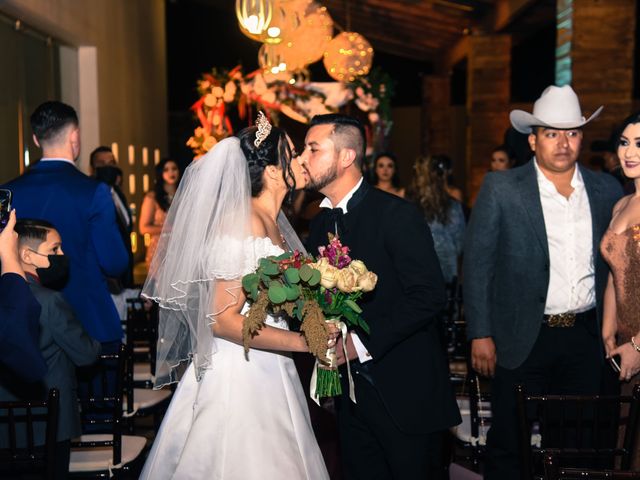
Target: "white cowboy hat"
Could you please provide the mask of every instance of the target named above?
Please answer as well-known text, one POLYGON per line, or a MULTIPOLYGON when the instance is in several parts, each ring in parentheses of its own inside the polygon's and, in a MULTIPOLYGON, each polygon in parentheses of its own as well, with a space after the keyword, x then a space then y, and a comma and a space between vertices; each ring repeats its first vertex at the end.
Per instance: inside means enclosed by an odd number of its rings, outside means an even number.
POLYGON ((569 85, 558 87, 553 85, 546 88, 534 105, 533 114, 520 110, 513 110, 510 114, 511 123, 516 130, 522 133, 528 134, 532 132, 532 127, 538 126, 556 129, 571 129, 580 128, 597 117, 601 112, 604 106, 600 106, 588 119, 583 116, 577 95, 569 85))

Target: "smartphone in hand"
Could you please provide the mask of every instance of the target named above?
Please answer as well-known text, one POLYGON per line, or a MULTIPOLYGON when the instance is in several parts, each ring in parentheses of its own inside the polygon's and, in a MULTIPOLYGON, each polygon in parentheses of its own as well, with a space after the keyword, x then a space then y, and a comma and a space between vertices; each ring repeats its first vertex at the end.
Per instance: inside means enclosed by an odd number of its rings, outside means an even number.
POLYGON ((2 231, 6 226, 8 222, 11 210, 12 194, 11 190, 5 189, 0 189, 0 231, 2 231))
POLYGON ((611 366, 614 371, 619 373, 621 370, 620 363, 621 365, 621 360, 620 355, 614 355, 608 359, 611 366))

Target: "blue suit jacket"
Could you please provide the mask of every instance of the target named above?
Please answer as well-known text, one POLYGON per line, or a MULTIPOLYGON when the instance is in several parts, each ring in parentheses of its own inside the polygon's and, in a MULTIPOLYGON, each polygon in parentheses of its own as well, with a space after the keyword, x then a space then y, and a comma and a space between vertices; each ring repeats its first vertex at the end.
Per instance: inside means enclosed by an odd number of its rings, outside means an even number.
POLYGON ((0 276, 0 364, 8 367, 22 379, 29 382, 34 382, 43 378, 47 370, 46 364, 38 347, 38 320, 41 311, 41 307, 29 289, 27 282, 20 276, 14 273, 8 273, 0 276))
POLYGON ((61 234, 63 250, 70 260, 70 277, 63 294, 90 335, 100 342, 116 341, 122 338, 120 319, 107 288, 106 276, 117 277, 127 268, 128 256, 116 223, 113 201, 108 186, 88 177, 71 164, 63 161, 48 161, 37 163, 24 174, 3 186, 13 191, 13 204, 20 218, 34 218, 46 220, 52 223, 61 234))

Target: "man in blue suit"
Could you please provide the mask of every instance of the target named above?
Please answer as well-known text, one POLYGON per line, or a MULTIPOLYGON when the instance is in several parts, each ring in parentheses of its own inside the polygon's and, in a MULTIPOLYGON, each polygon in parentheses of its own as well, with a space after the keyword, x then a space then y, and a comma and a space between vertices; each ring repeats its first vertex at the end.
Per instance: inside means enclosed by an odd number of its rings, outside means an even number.
POLYGON ((108 186, 88 177, 77 169, 75 163, 80 151, 80 135, 78 119, 75 110, 71 107, 58 101, 49 101, 38 106, 31 116, 30 120, 35 143, 43 150, 42 159, 22 175, 4 186, 13 191, 13 204, 21 217, 45 219, 55 225, 65 242, 65 250, 70 262, 69 279, 63 291, 64 296, 85 328, 92 337, 102 343, 104 352, 113 351, 122 339, 122 331, 119 316, 108 291, 106 277, 118 277, 127 268, 128 256, 116 223, 113 200, 108 186))

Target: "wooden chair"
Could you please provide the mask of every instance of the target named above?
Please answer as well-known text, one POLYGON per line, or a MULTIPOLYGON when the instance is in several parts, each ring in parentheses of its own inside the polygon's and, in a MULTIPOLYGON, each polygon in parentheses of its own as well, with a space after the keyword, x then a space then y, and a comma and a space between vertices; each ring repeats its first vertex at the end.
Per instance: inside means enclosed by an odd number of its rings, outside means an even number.
POLYGON ((639 425, 640 411, 640 385, 636 386, 631 396, 610 396, 546 395, 541 396, 527 395, 522 386, 518 385, 516 389, 521 475, 521 480, 529 480, 535 478, 534 472, 542 472, 543 457, 550 454, 554 456, 556 465, 565 467, 612 468, 618 460, 623 470, 629 468, 631 454, 634 450, 634 434, 639 425), (618 447, 617 442, 621 405, 629 404, 624 442, 618 447), (531 433, 533 424, 538 424, 542 441, 540 446, 531 446, 531 433))
POLYGON ((80 370, 78 395, 84 434, 78 439, 74 439, 71 443, 70 472, 74 477, 109 478, 122 472, 136 471, 142 462, 141 454, 146 444, 146 437, 122 435, 123 419, 123 399, 126 353, 126 347, 122 344, 117 354, 102 354, 97 365, 80 370))
POLYGON ((545 455, 544 466, 544 480, 569 480, 598 479, 611 479, 615 480, 636 479, 640 480, 640 471, 604 470, 596 470, 562 467, 557 464, 558 463, 554 455, 549 453, 545 455))
POLYGON ((126 300, 127 304, 127 318, 123 325, 127 339, 127 344, 131 347, 134 359, 133 372, 133 380, 136 387, 152 388, 155 376, 155 368, 158 333, 158 307, 154 302, 150 309, 146 308, 144 299, 138 298, 131 298, 126 300))
POLYGON ((126 333, 126 356, 124 384, 123 410, 129 433, 134 433, 134 418, 153 415, 154 425, 158 429, 163 414, 167 407, 172 395, 172 389, 168 387, 157 390, 153 390, 153 381, 155 373, 156 348, 158 331, 158 312, 155 306, 150 310, 146 308, 143 300, 139 298, 127 299, 127 318, 123 326, 126 333), (136 376, 136 370, 141 365, 148 370, 149 376, 142 379, 136 376))
POLYGON ((153 424, 156 431, 159 428, 162 416, 166 410, 171 399, 173 391, 172 387, 166 386, 161 389, 141 388, 135 386, 134 377, 134 354, 132 346, 128 344, 126 346, 126 357, 124 383, 123 410, 123 414, 129 434, 135 432, 134 423, 135 418, 153 415, 153 424))
POLYGON ((49 480, 55 479, 55 451, 59 414, 59 390, 50 388, 47 401, 6 401, 0 402, 0 427, 2 434, 0 441, 0 478, 9 478, 25 474, 38 474, 42 478, 49 480), (44 429, 45 441, 44 445, 36 445, 36 429, 44 429))
MULTIPOLYGON (((464 457, 465 463, 470 463, 473 471, 479 472, 481 463, 485 453, 487 433, 491 424, 491 407, 489 395, 481 391, 479 377, 469 368, 470 373, 467 378, 464 395, 457 395, 457 401, 463 423, 451 429, 457 446, 465 451, 469 452, 468 456, 464 457)), ((455 462, 459 457, 453 456, 455 462)))

